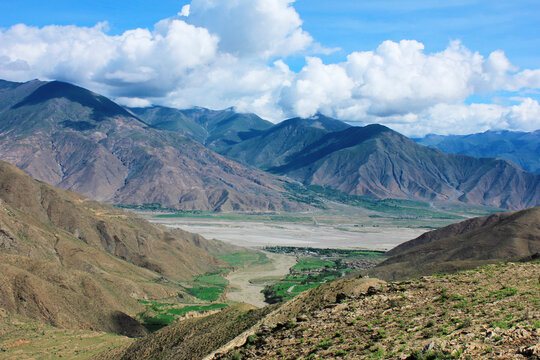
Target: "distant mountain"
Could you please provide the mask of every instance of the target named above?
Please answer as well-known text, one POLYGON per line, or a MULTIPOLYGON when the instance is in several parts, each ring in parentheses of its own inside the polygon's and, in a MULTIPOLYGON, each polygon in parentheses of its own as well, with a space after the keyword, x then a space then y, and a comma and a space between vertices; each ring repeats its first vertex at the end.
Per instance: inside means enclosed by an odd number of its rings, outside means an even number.
POLYGON ((25 84, 4 82, 0 84, 0 158, 17 165, 35 178, 65 189, 73 190, 100 201, 125 204, 157 204, 163 207, 190 210, 211 210, 215 211, 238 210, 294 210, 302 207, 288 200, 283 193, 283 179, 240 165, 209 150, 200 144, 176 132, 160 130, 150 126, 107 98, 70 84, 56 81, 48 83, 33 81, 25 84))
POLYGON ((13 165, 0 161, 0 285, 0 308, 55 326, 98 330, 134 336, 143 335, 146 331, 138 322, 129 316, 145 310, 138 300, 167 298, 183 292, 177 281, 192 280, 196 275, 218 271, 228 265, 209 254, 237 253, 237 248, 219 242, 206 240, 200 236, 179 230, 169 231, 154 225, 131 213, 90 200, 73 192, 62 190, 32 179, 13 165))
POLYGON ((308 185, 326 186, 348 194, 369 196, 377 198, 415 199, 427 201, 453 201, 479 205, 516 209, 534 206, 540 203, 540 176, 527 173, 507 161, 491 159, 478 159, 466 156, 445 154, 440 151, 424 147, 388 128, 380 125, 371 125, 364 127, 352 127, 338 121, 321 117, 321 121, 294 119, 282 122, 252 138, 223 150, 222 154, 243 163, 250 164, 273 173, 289 177, 308 185))
POLYGON ((146 108, 130 108, 129 110, 147 123, 158 129, 176 131, 197 141, 213 150, 219 150, 247 139, 262 131, 272 127, 272 123, 262 119, 254 114, 244 114, 235 112, 233 109, 229 109, 218 111, 201 108, 197 108, 181 110, 158 106, 146 108))
POLYGON ((468 135, 450 135, 446 136, 430 134, 423 138, 413 139, 417 142, 423 145, 438 149, 446 153, 466 155, 481 158, 488 157, 508 160, 516 164, 526 171, 540 175, 540 130, 533 132, 491 131, 468 135))
POLYGON ((220 153, 245 164, 253 165, 265 170, 274 167, 284 165, 298 153, 324 136, 329 133, 343 130, 349 128, 350 126, 341 121, 326 117, 322 115, 317 115, 309 119, 295 118, 284 121, 237 144, 232 145, 227 148, 221 150, 220 153))
POLYGON ((370 271, 370 275, 388 280, 393 280, 422 275, 427 275, 437 272, 453 272, 459 270, 472 268, 488 263, 494 263, 506 260, 531 257, 540 253, 540 206, 518 212, 498 213, 490 216, 471 219, 426 233, 415 239, 402 244, 386 253, 391 257, 370 271))

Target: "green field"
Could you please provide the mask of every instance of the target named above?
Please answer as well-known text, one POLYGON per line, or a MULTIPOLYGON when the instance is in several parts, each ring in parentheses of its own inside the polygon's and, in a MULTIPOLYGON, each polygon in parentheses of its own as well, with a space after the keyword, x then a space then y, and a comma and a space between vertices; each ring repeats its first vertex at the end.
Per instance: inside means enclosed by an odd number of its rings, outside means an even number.
POLYGON ((286 186, 290 199, 300 202, 306 203, 322 209, 328 209, 324 200, 331 200, 339 203, 362 208, 391 215, 416 217, 438 219, 464 219, 464 217, 446 211, 433 209, 429 203, 420 201, 389 199, 376 199, 364 196, 350 195, 331 188, 315 185, 305 186, 298 184, 288 183, 286 186))
POLYGON ((333 281, 350 273, 359 270, 359 268, 373 266, 384 259, 384 252, 379 251, 359 250, 325 249, 321 249, 297 247, 289 247, 277 246, 275 247, 266 247, 264 250, 276 253, 287 254, 294 254, 297 258, 297 264, 293 266, 287 276, 276 283, 266 286, 263 292, 265 299, 268 303, 274 303, 288 300, 303 292, 316 287, 324 283, 333 281))
POLYGON ((137 317, 146 328, 152 332, 160 329, 174 322, 178 318, 192 311, 199 312, 205 312, 224 308, 228 306, 226 303, 216 303, 205 305, 191 305, 183 306, 175 304, 166 303, 162 303, 154 301, 143 301, 139 301, 147 307, 146 311, 138 315, 137 317))
POLYGON ((216 287, 210 286, 206 287, 202 286, 200 287, 195 287, 187 289, 188 293, 193 296, 201 300, 206 301, 210 301, 210 302, 218 300, 221 296, 224 290, 224 287, 216 287))
POLYGON ((298 261, 296 265, 292 267, 292 270, 298 271, 302 271, 314 269, 328 268, 332 268, 336 266, 335 262, 331 261, 324 261, 317 258, 306 258, 298 261))

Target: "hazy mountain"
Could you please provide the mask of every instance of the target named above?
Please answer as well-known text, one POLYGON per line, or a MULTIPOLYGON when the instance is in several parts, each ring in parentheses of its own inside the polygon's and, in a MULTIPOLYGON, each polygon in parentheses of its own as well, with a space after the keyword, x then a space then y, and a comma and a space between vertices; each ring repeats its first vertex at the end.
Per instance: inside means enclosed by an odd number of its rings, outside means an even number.
POLYGON ((233 146, 222 153, 239 161, 251 164, 279 175, 284 175, 307 184, 327 186, 349 194, 370 196, 378 198, 418 199, 426 201, 460 201, 466 203, 516 209, 534 206, 540 203, 540 176, 527 173, 507 161, 491 159, 480 159, 459 155, 451 155, 422 146, 392 130, 380 125, 371 125, 364 127, 347 127, 339 132, 335 128, 306 126, 306 120, 293 119, 277 125, 255 137, 233 146))
POLYGON ((493 263, 511 259, 525 258, 540 253, 540 206, 518 212, 498 213, 490 216, 471 219, 423 234, 419 237, 398 246, 387 253, 391 257, 369 272, 371 276, 392 280, 422 275, 427 275, 437 272, 451 272, 464 269, 469 269, 487 263, 493 263))
POLYGON ((273 124, 270 122, 262 119, 254 114, 244 114, 235 112, 233 109, 229 109, 218 111, 201 108, 197 108, 181 110, 157 106, 146 108, 134 108, 128 109, 147 123, 158 129, 175 131, 185 135, 193 139, 214 150, 219 150, 242 141, 255 135, 260 131, 270 128, 273 124))
POLYGON ((15 164, 36 178, 62 188, 76 191, 97 200, 115 203, 132 204, 157 203, 164 207, 183 209, 214 210, 267 210, 298 209, 299 205, 288 200, 283 195, 282 180, 271 175, 242 166, 211 151, 200 144, 176 132, 160 130, 151 127, 107 98, 73 85, 57 81, 45 83, 34 82, 24 84, 1 82, 2 109, 0 113, 0 158, 15 164))
POLYGON ((323 115, 317 115, 309 119, 295 118, 284 121, 242 142, 221 150, 220 153, 238 161, 242 163, 256 166, 262 169, 267 169, 285 164, 296 154, 325 135, 331 132, 340 131, 349 128, 350 126, 341 121, 326 117, 323 115))
POLYGON ((430 134, 423 138, 413 140, 423 145, 438 149, 446 153, 459 154, 467 155, 480 158, 487 157, 497 158, 509 160, 529 172, 540 174, 540 130, 533 132, 491 131, 468 135, 450 135, 446 136, 430 134))
POLYGON ((216 271, 228 265, 209 254, 208 249, 215 254, 237 251, 234 247, 179 230, 170 231, 152 224, 129 212, 96 202, 69 191, 62 190, 32 179, 22 171, 7 163, 0 162, 0 308, 59 327, 83 328, 132 335, 141 335, 146 332, 139 323, 128 316, 143 311, 145 307, 136 300, 174 297, 183 290, 176 284, 180 280, 191 280, 197 275, 216 271))

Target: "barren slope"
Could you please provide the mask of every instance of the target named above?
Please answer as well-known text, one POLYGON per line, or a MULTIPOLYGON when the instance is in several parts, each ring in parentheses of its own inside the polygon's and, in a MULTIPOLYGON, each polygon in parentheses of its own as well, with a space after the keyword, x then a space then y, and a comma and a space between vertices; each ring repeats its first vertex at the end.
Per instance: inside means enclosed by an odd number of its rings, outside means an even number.
POLYGON ((234 250, 225 245, 180 230, 172 231, 153 225, 131 213, 98 203, 71 192, 62 190, 32 179, 22 171, 7 163, 0 161, 0 269, 0 308, 57 326, 99 330, 131 335, 141 335, 146 331, 126 314, 133 315, 144 308, 137 300, 176 296, 179 291, 176 281, 192 279, 196 275, 217 270, 227 265, 209 254, 208 249, 216 254, 234 250))
POLYGON ((516 212, 500 213, 485 217, 471 219, 426 233, 417 238, 402 244, 388 252, 389 258, 369 271, 369 275, 391 280, 429 274, 436 272, 451 272, 463 269, 469 269, 482 264, 493 263, 507 259, 516 259, 529 257, 540 253, 540 206, 516 212))
POLYGON ((274 176, 238 164, 215 153, 196 142, 175 132, 160 130, 152 128, 107 98, 70 84, 59 82, 37 83, 37 89, 27 95, 31 83, 22 84, 8 83, 0 95, 7 108, 0 112, 0 158, 15 164, 36 178, 59 187, 75 191, 99 201, 127 204, 157 204, 163 207, 192 210, 294 210, 302 207, 288 200, 283 194, 283 180, 274 176))

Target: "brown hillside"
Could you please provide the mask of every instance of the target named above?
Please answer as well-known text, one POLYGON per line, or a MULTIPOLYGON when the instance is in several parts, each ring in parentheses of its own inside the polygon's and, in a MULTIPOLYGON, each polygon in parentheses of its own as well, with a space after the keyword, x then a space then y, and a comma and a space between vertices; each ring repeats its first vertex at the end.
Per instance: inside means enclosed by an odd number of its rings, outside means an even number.
POLYGON ((28 84, 10 83, 0 93, 0 158, 16 165, 35 178, 64 189, 72 190, 99 201, 132 205, 157 204, 163 207, 188 210, 237 211, 260 211, 297 210, 305 207, 287 199, 284 188, 285 180, 239 164, 212 151, 195 141, 175 132, 157 129, 150 126, 107 98, 67 83, 53 81, 28 84))
POLYGON ((391 280, 429 274, 436 272, 452 272, 458 270, 472 268, 482 264, 493 263, 507 259, 525 258, 540 252, 540 206, 522 211, 496 214, 490 216, 471 219, 426 233, 415 239, 401 245, 388 252, 391 257, 369 271, 369 275, 391 280))
POLYGON ((145 331, 137 322, 127 316, 143 310, 137 299, 162 298, 176 295, 179 291, 176 281, 192 279, 196 275, 217 270, 225 264, 211 255, 206 250, 227 251, 226 246, 183 231, 170 231, 153 225, 131 213, 89 200, 77 194, 59 189, 32 179, 22 171, 7 163, 0 162, 0 306, 10 312, 46 322, 55 326, 93 329, 138 336, 145 331))
MULTIPOLYGON (((279 359, 394 359, 412 360, 445 359, 505 360, 510 359, 523 360, 540 358, 540 314, 537 309, 540 298, 538 279, 540 268, 538 263, 489 266, 479 269, 441 277, 430 277, 398 283, 384 283, 365 289, 358 286, 358 291, 337 297, 334 302, 325 302, 300 315, 278 324, 262 327, 238 347, 212 358, 217 360, 252 359, 262 360, 279 359)), ((324 292, 329 300, 339 283, 352 280, 341 280, 334 284, 317 289, 320 297, 324 292)), ((316 290, 310 290, 303 298, 306 302, 316 290)))
POLYGON ((160 359, 167 360, 188 360, 201 359, 241 334, 253 326, 263 317, 270 312, 272 308, 254 309, 251 305, 239 304, 228 308, 218 313, 201 318, 197 318, 180 321, 146 337, 138 340, 131 345, 98 355, 92 360, 111 360, 115 359, 130 360, 160 359))

